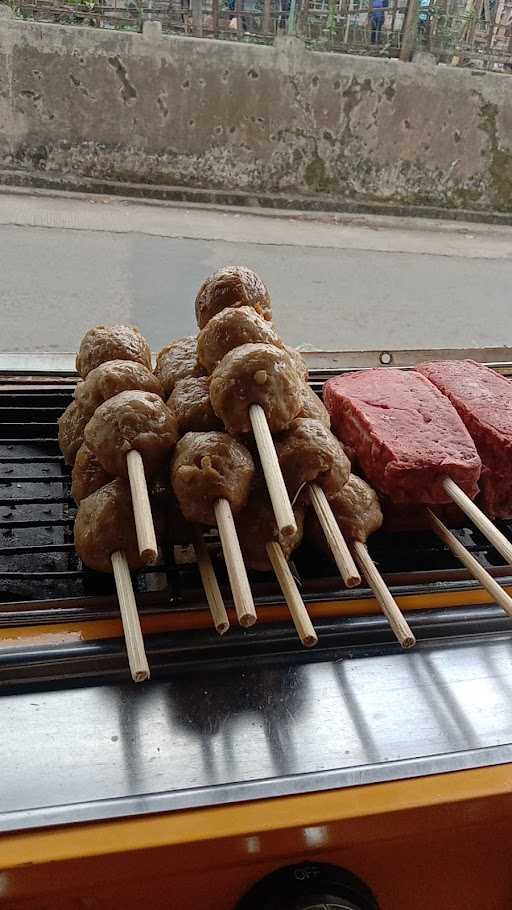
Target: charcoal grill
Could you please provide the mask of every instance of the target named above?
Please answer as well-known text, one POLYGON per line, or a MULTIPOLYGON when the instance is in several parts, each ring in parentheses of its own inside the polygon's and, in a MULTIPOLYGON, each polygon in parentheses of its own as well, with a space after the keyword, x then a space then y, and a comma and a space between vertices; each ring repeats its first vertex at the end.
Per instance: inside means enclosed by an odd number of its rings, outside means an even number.
MULTIPOLYGON (((338 793, 388 782, 439 779, 470 769, 505 766, 512 760, 512 622, 469 577, 433 533, 379 533, 370 539, 370 551, 409 621, 419 643, 413 653, 401 652, 369 589, 343 590, 333 563, 304 544, 294 556, 293 569, 319 634, 319 646, 310 652, 301 647, 273 577, 255 573, 250 575, 259 621, 252 629, 240 631, 231 609, 232 630, 220 640, 212 628, 196 566, 185 551, 166 552, 159 563, 133 576, 153 681, 139 688, 131 684, 112 578, 85 570, 72 547, 75 506, 70 496, 70 477, 57 445, 57 419, 71 399, 76 378, 68 369, 39 372, 31 364, 26 372, 0 375, 0 715, 1 725, 0 832, 10 833, 163 814, 188 812, 314 794, 338 793)), ((466 546, 512 594, 512 571, 476 529, 466 526, 455 531, 466 546)), ((229 590, 216 539, 208 541, 228 606, 229 590)), ((311 372, 314 390, 341 368, 330 363, 311 372)), ((313 833, 298 854, 321 848, 322 835, 313 833)), ((234 907, 220 895, 205 906, 221 910, 234 907)), ((13 876, 23 907, 23 874, 13 876)), ((512 540, 512 522, 499 523, 512 540)), ((501 362, 500 370, 512 373, 512 364, 501 362)))

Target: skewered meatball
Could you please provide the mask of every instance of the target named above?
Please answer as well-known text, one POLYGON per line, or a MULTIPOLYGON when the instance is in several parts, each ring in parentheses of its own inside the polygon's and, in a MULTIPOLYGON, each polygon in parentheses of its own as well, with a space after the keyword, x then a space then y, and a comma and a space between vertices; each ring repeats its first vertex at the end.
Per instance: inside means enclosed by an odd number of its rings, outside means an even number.
POLYGON ((209 391, 210 381, 209 377, 191 377, 177 382, 167 404, 176 418, 180 436, 190 432, 204 432, 223 429, 222 423, 215 414, 211 405, 209 391))
POLYGON ((143 567, 139 554, 129 486, 123 479, 117 478, 81 501, 76 517, 74 529, 75 548, 81 560, 92 569, 102 572, 112 572, 111 554, 116 551, 124 551, 130 568, 134 570, 143 567))
POLYGON ((350 474, 350 464, 341 445, 334 435, 320 422, 312 419, 297 418, 293 421, 288 430, 276 439, 276 450, 283 475, 291 500, 295 498, 303 485, 312 482, 319 483, 328 499, 337 494, 347 481, 350 474))
POLYGON ((128 477, 126 454, 133 449, 138 450, 143 458, 145 471, 148 477, 157 472, 164 464, 177 439, 177 431, 175 419, 160 397, 151 393, 139 391, 125 391, 104 402, 96 411, 86 427, 85 437, 87 444, 94 452, 103 468, 111 475, 128 477))
POLYGON ((264 409, 271 432, 278 432, 286 428, 300 411, 302 400, 299 377, 287 352, 274 346, 259 343, 243 345, 230 351, 216 368, 212 376, 210 387, 210 397, 214 411, 223 421, 227 431, 234 435, 251 432, 249 409, 252 404, 260 404, 264 409))
POLYGON ((179 380, 192 377, 197 377, 205 375, 205 370, 199 363, 197 359, 197 340, 193 335, 173 341, 162 349, 157 356, 156 366, 154 371, 164 390, 164 397, 168 398, 179 380))
MULTIPOLYGON (((357 475, 351 474, 348 481, 343 487, 330 501, 330 505, 343 535, 348 539, 356 540, 365 543, 370 535, 381 527, 383 520, 383 516, 377 495, 373 489, 357 475)), ((328 549, 326 538, 316 517, 311 513, 307 526, 308 537, 322 549, 328 549)))
POLYGON ((59 445, 64 457, 66 464, 72 466, 75 460, 76 455, 84 440, 84 432, 89 418, 83 412, 76 401, 73 401, 66 409, 58 420, 58 439, 59 445))
POLYGON ((237 308, 229 307, 214 315, 198 335, 197 344, 197 356, 199 361, 208 372, 212 372, 225 355, 232 349, 248 343, 262 343, 271 344, 277 347, 283 347, 281 340, 271 324, 260 316, 251 306, 241 306, 237 308))
POLYGON ((215 432, 206 433, 187 433, 177 444, 171 468, 172 485, 183 514, 188 521, 209 525, 215 525, 214 503, 221 498, 228 499, 233 513, 238 512, 247 501, 254 472, 254 463, 251 455, 245 447, 225 433, 215 432))
POLYGON ((71 494, 77 503, 111 481, 112 477, 104 471, 95 455, 84 442, 78 451, 72 473, 72 477, 71 494))
POLYGON ((304 383, 301 387, 302 403, 302 408, 298 415, 301 418, 309 418, 320 421, 327 429, 330 429, 330 415, 319 397, 311 388, 308 383, 304 383))
POLYGON ((257 571, 272 571, 273 567, 266 551, 266 543, 273 541, 279 542, 286 558, 289 559, 292 551, 298 547, 302 539, 304 520, 304 510, 299 506, 294 507, 294 514, 297 527, 296 533, 284 539, 280 538, 272 506, 262 479, 258 478, 246 505, 238 514, 236 518, 236 525, 240 544, 245 562, 248 567, 257 571))
POLYGON ((138 390, 150 392, 163 398, 163 389, 160 382, 147 367, 135 361, 121 360, 115 360, 103 363, 89 372, 86 379, 78 383, 75 393, 75 397, 84 414, 91 417, 96 409, 105 401, 126 390, 138 390))
POLYGON ((296 349, 285 344, 284 347, 292 359, 295 369, 299 376, 307 383, 309 378, 309 371, 306 363, 300 352, 296 349))
POLYGON ((76 368, 83 379, 95 368, 106 361, 119 360, 134 361, 140 363, 150 370, 152 369, 151 354, 150 348, 137 327, 120 325, 108 326, 99 325, 88 331, 83 338, 80 347, 76 360, 76 368))
POLYGON ((198 292, 195 303, 195 309, 197 322, 200 329, 204 328, 210 319, 222 310, 229 307, 251 306, 263 318, 270 321, 272 317, 271 302, 268 290, 258 276, 252 271, 245 267, 229 266, 219 270, 207 278, 198 292))

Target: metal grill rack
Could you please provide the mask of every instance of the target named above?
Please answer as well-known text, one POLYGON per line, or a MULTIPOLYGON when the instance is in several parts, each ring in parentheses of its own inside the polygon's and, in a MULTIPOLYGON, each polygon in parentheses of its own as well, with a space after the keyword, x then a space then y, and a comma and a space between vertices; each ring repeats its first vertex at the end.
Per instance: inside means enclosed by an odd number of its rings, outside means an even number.
MULTIPOLYGON (((82 566, 73 548, 73 525, 76 507, 70 495, 70 474, 58 449, 56 421, 71 399, 75 383, 71 378, 51 385, 36 381, 0 384, 0 629, 78 620, 96 620, 119 615, 112 577, 95 573, 82 566)), ((474 589, 475 585, 441 542, 431 532, 393 534, 381 532, 370 538, 370 551, 396 595, 474 589)), ((357 626, 367 642, 390 640, 389 631, 381 616, 351 618, 349 604, 371 597, 367 588, 348 591, 342 588, 333 562, 304 543, 294 556, 293 568, 307 604, 329 601, 340 606, 338 620, 322 620, 329 643, 334 633, 352 635, 357 626)), ((145 568, 133 577, 141 614, 205 611, 205 601, 195 563, 178 561, 170 551, 158 565, 145 568)), ((508 581, 509 568, 476 529, 465 527, 454 532, 491 573, 508 581)), ((262 649, 283 648, 283 624, 257 624, 249 635, 233 627, 228 636, 234 647, 256 645, 262 649)), ((264 616, 265 608, 284 604, 273 576, 252 572, 250 578, 260 618, 264 616)), ((218 544, 213 536, 209 542, 226 602, 231 599, 218 544)), ((436 624, 442 616, 452 631, 454 622, 468 621, 467 610, 453 617, 437 609, 436 624)), ((195 632, 191 637, 207 637, 210 645, 225 653, 213 632, 195 632)), ((301 650, 288 623, 286 647, 301 650)), ((489 618, 503 620, 502 612, 486 606, 489 618)), ((318 391, 323 374, 314 375, 312 386, 318 391)), ((426 619, 420 612, 412 620, 416 628, 426 619)), ((512 537, 512 521, 500 526, 512 537)), ((424 634, 443 634, 439 625, 424 634)))

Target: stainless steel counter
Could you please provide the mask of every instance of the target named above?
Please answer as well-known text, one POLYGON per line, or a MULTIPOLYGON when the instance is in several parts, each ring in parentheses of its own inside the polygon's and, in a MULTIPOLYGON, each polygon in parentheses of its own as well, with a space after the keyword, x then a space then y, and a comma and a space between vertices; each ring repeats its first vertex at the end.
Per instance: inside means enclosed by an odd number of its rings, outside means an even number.
POLYGON ((163 683, 154 682, 146 686, 122 685, 42 691, 3 696, 0 700, 0 831, 67 822, 121 816, 347 786, 512 761, 512 636, 507 633, 419 643, 414 652, 404 653, 385 647, 372 655, 325 661, 312 657, 308 663, 292 667, 287 659, 269 664, 180 674, 163 683))

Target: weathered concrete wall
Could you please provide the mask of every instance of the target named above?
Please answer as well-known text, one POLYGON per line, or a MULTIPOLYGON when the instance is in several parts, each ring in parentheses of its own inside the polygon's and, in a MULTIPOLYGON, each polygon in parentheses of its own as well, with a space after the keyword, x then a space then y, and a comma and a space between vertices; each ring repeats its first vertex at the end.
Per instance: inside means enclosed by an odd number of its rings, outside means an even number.
POLYGON ((9 17, 0 19, 0 166, 5 172, 17 171, 244 191, 248 193, 326 194, 340 201, 349 199, 512 211, 512 79, 506 75, 478 76, 446 66, 429 68, 399 62, 304 51, 299 41, 285 39, 275 48, 162 36, 152 27, 143 35, 18 22, 9 17))

